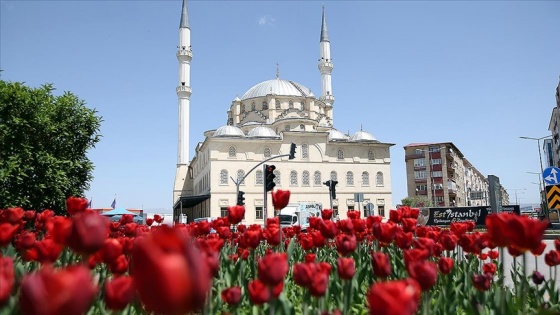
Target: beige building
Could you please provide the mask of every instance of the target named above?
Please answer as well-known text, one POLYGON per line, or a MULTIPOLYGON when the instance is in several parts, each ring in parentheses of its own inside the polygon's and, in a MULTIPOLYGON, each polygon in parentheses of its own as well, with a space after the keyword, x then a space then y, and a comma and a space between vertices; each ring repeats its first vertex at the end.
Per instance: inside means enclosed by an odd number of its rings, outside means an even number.
MULTIPOLYGON (((322 89, 320 97, 316 97, 310 89, 299 83, 282 78, 277 73, 276 78, 259 83, 248 89, 240 98, 236 97, 228 107, 224 106, 225 126, 204 132, 204 140, 197 145, 192 160, 187 163, 183 161, 188 154, 182 134, 188 136, 187 110, 191 91, 184 81, 180 81, 177 90, 179 101, 179 146, 177 172, 173 194, 175 218, 182 213, 187 215, 189 222, 197 218, 225 216, 228 207, 237 204, 236 181, 246 176, 239 189, 244 192, 246 211, 244 224, 264 224, 264 185, 263 166, 256 166, 263 161, 272 158, 267 164, 276 166, 276 189, 291 190, 291 203, 321 203, 324 208, 330 208, 329 188, 323 184, 328 180, 338 181, 332 206, 340 219, 346 218, 347 211, 353 209, 365 209, 367 204, 373 204, 373 214, 388 216, 388 209, 391 205, 390 147, 394 144, 380 142, 370 133, 361 129, 348 136, 334 128, 334 98, 332 90, 331 74, 333 65, 330 55, 330 42, 327 31, 325 16, 323 11, 320 41, 319 69, 322 89), (289 154, 291 142, 297 145, 295 159, 290 160, 286 157, 274 158, 274 156, 289 154), (363 201, 355 203, 355 193, 363 193, 363 201)), ((180 49, 190 49, 190 27, 188 23, 186 4, 184 2, 180 29, 180 49), (188 32, 182 29, 189 26, 188 32)), ((190 54, 179 52, 180 78, 191 78, 185 71, 190 71, 190 54)), ((273 216, 271 199, 268 193, 268 218, 273 216)))
MULTIPOLYGON (((407 178, 407 190, 408 196, 425 196, 435 206, 439 207, 462 206, 483 206, 490 205, 489 199, 489 187, 487 178, 472 165, 452 142, 444 142, 442 143, 413 143, 404 147, 407 178)), ((501 187, 503 205, 509 205, 509 197, 505 189, 501 187)))

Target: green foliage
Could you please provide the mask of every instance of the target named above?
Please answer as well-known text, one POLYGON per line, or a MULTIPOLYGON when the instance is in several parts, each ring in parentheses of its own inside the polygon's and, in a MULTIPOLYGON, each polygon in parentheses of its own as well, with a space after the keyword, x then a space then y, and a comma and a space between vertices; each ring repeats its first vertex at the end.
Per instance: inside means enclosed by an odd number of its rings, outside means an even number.
POLYGON ((69 196, 83 196, 84 191, 89 188, 89 183, 92 179, 93 164, 85 154, 100 140, 99 130, 102 119, 96 115, 96 110, 87 108, 85 102, 70 92, 65 92, 59 96, 53 95, 54 88, 50 83, 37 88, 30 88, 21 83, 0 80, 0 208, 19 206, 29 209, 41 210, 48 208, 60 214, 65 207, 65 199, 69 196))
POLYGON ((414 196, 410 197, 410 196, 402 199, 401 202, 402 205, 412 207, 429 207, 433 206, 433 204, 431 200, 426 197, 422 196, 414 196))

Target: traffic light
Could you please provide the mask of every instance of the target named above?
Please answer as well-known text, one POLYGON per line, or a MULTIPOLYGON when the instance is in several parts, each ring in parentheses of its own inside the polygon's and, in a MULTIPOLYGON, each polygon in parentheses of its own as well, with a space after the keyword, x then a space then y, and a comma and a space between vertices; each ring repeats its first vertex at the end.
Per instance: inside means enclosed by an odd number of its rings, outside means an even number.
POLYGON ((330 191, 331 193, 332 199, 336 199, 336 186, 338 182, 339 181, 332 180, 330 181, 331 187, 330 191))
POLYGON ((275 186, 274 179, 276 176, 274 173, 274 171, 276 167, 273 165, 265 165, 267 164, 264 165, 265 169, 265 184, 266 192, 271 191, 275 186))
POLYGON ((290 160, 295 158, 296 149, 296 145, 295 143, 291 143, 290 152, 289 158, 290 160))
POLYGON ((237 204, 238 206, 242 206, 246 204, 244 202, 245 198, 243 195, 246 194, 242 191, 239 191, 238 193, 237 200, 237 204))

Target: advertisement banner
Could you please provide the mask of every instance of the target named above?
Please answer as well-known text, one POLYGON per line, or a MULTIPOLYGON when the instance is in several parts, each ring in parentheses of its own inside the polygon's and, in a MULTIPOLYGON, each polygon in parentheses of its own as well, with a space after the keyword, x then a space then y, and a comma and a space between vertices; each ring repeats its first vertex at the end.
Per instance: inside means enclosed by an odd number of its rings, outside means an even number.
MULTIPOLYGON (((491 206, 478 206, 474 207, 452 207, 444 208, 446 207, 428 208, 428 217, 425 225, 449 226, 453 222, 457 222, 474 221, 477 226, 484 226, 485 222, 486 216, 492 213, 492 209, 491 206)), ((520 210, 518 205, 510 205, 506 206, 502 206, 502 211, 518 214, 520 210)))

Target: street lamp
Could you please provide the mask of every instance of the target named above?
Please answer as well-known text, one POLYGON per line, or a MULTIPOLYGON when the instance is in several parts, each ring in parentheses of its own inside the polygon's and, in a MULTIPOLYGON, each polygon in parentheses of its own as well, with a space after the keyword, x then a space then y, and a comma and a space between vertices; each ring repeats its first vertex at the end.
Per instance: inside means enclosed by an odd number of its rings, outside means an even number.
POLYGON ((518 193, 516 192, 521 191, 523 191, 519 194, 524 193, 525 193, 526 189, 527 188, 522 188, 524 189, 506 189, 506 191, 514 191, 516 203, 516 205, 519 205, 518 200, 518 193))
MULTIPOLYGON (((549 135, 543 137, 537 138, 522 136, 520 136, 521 139, 532 140, 533 140, 537 141, 539 157, 539 161, 541 173, 542 174, 543 173, 542 156, 540 146, 540 140, 541 140, 552 137, 553 136, 549 135)), ((543 199, 543 210, 545 210, 546 215, 549 222, 550 222, 549 211, 547 203, 548 202, 544 202, 545 200, 543 199)), ((541 174, 541 179, 541 180, 543 184, 543 188, 547 187, 546 186, 546 182, 545 184, 544 179, 541 174)), ((544 196, 544 191, 543 194, 544 196)))

